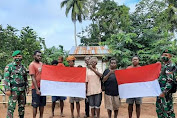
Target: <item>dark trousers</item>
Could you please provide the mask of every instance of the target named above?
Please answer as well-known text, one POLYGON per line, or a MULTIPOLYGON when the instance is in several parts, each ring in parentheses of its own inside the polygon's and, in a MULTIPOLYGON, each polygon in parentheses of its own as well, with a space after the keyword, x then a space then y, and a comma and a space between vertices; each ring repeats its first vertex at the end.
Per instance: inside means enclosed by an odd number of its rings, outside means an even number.
POLYGON ((86 98, 85 101, 85 114, 88 118, 89 116, 89 105, 88 98, 86 98))

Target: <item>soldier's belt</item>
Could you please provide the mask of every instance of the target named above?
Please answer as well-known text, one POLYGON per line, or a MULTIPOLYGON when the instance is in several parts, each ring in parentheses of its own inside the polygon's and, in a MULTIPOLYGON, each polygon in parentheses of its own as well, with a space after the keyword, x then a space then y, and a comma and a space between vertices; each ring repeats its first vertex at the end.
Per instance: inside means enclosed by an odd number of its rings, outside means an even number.
POLYGON ((23 87, 27 84, 24 83, 20 83, 22 84, 12 84, 12 87, 23 87))

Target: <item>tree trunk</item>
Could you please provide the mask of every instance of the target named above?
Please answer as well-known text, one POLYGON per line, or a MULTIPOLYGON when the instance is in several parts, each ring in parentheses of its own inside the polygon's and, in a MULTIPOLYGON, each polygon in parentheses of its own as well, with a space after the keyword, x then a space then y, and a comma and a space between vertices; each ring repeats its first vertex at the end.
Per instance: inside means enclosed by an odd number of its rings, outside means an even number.
POLYGON ((76 21, 74 21, 74 29, 75 41, 75 46, 77 46, 77 42, 76 33, 76 21))

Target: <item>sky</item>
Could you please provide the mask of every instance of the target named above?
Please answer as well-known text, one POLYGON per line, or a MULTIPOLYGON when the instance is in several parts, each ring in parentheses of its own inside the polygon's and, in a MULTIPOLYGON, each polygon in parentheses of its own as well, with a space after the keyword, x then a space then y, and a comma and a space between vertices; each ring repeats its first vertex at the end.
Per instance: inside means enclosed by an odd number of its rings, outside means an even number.
MULTIPOLYGON (((19 30, 21 30, 23 26, 24 27, 28 26, 33 29, 37 32, 38 36, 45 38, 45 42, 48 48, 54 46, 58 47, 58 45, 63 45, 65 50, 70 50, 74 45, 75 47, 74 36, 74 25, 71 19, 70 15, 69 14, 67 18, 66 16, 64 7, 63 9, 60 8, 60 4, 62 0, 0 0, 0 23, 5 29, 7 25, 10 25, 14 27, 19 30)), ((120 5, 124 4, 125 5, 129 7, 130 7, 130 12, 134 11, 135 9, 135 5, 140 1, 138 0, 113 0, 116 2, 120 5)), ((77 22, 77 33, 81 32, 85 27, 89 25, 90 21, 84 21, 81 23, 77 22)), ((80 43, 80 39, 78 37, 77 40, 78 44, 80 43)))

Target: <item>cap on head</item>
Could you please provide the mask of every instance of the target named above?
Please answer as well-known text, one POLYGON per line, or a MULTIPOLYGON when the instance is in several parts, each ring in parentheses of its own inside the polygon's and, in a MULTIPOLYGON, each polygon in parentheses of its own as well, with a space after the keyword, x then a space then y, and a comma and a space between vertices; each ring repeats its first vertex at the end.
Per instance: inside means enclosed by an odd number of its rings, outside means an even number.
POLYGON ((21 52, 20 50, 15 50, 17 51, 14 51, 12 55, 13 57, 22 53, 21 52))
POLYGON ((166 49, 162 52, 165 53, 173 54, 172 53, 172 51, 170 49, 166 49))
POLYGON ((75 60, 77 59, 73 56, 68 56, 66 60, 69 61, 75 60))

